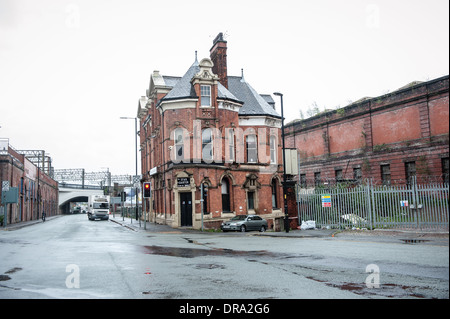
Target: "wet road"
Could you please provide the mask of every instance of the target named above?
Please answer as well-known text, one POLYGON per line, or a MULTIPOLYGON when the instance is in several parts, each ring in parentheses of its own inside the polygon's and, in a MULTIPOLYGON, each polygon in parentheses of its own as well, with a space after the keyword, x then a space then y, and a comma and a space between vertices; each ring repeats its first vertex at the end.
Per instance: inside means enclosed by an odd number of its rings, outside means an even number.
POLYGON ((0 231, 0 299, 15 298, 176 298, 221 299, 290 298, 448 298, 449 254, 448 246, 419 244, 414 245, 353 239, 325 238, 278 238, 257 236, 253 233, 205 233, 181 231, 149 225, 149 231, 135 231, 110 221, 88 221, 86 214, 59 217, 49 221, 11 231, 0 231))

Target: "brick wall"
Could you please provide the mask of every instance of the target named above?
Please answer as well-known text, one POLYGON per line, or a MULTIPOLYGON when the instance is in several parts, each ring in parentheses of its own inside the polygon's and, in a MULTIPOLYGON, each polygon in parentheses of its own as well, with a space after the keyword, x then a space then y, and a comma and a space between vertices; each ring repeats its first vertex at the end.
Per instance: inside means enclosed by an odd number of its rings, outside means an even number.
POLYGON ((9 181, 10 187, 18 187, 19 193, 18 204, 8 204, 8 224, 38 219, 42 216, 42 212, 44 209, 48 217, 59 214, 58 205, 58 183, 40 171, 38 183, 37 177, 34 173, 30 174, 30 170, 38 171, 36 167, 22 155, 18 154, 11 148, 8 150, 10 154, 0 155, 0 181, 9 181), (40 194, 38 202, 38 185, 40 194))
POLYGON ((383 96, 367 99, 338 110, 327 112, 308 119, 294 122, 286 125, 286 147, 296 147, 300 152, 301 172, 311 184, 314 179, 314 173, 320 173, 321 179, 334 179, 337 170, 341 170, 344 179, 353 179, 354 170, 361 170, 363 178, 372 178, 377 181, 381 181, 381 165, 389 165, 392 180, 405 182, 407 177, 405 163, 414 161, 417 178, 439 180, 442 176, 442 159, 449 157, 449 105, 448 101, 449 77, 445 77, 407 87, 383 96))

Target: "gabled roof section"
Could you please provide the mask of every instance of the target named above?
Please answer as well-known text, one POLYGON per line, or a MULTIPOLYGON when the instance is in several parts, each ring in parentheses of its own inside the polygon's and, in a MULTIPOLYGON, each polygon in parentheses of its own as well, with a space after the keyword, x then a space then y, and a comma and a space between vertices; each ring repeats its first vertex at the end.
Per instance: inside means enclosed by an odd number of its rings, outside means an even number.
MULTIPOLYGON (((257 115, 269 116, 277 118, 282 118, 274 109, 274 102, 270 95, 261 96, 247 83, 243 77, 236 77, 228 76, 228 89, 218 81, 218 99, 224 99, 243 104, 239 111, 239 115, 253 116, 257 115)), ((192 79, 200 73, 201 67, 196 58, 195 61, 181 78, 177 77, 165 76, 159 75, 159 72, 153 75, 152 80, 152 84, 164 87, 170 90, 159 102, 175 100, 179 99, 198 98, 193 86, 192 79)))
POLYGON ((228 81, 229 91, 239 100, 244 102, 244 105, 240 108, 239 115, 261 115, 270 116, 278 118, 282 118, 267 101, 252 88, 249 83, 246 82, 243 77, 229 76, 228 81))
POLYGON ((150 95, 154 92, 160 90, 167 92, 175 85, 180 78, 178 77, 166 76, 160 75, 159 71, 155 70, 150 77, 150 83, 149 88, 147 91, 147 97, 151 98, 150 97, 150 95))
POLYGON ((138 108, 137 117, 140 118, 144 117, 146 115, 147 111, 147 104, 148 98, 145 96, 141 96, 138 103, 138 108))
MULTIPOLYGON (((166 101, 187 98, 198 98, 195 92, 194 87, 192 84, 192 78, 198 74, 201 69, 200 65, 197 60, 196 60, 182 77, 161 76, 166 87, 172 87, 171 91, 160 101, 166 101)), ((241 101, 219 82, 218 83, 218 99, 224 99, 231 100, 235 102, 242 103, 241 101)))
POLYGON ((178 99, 183 98, 198 98, 191 83, 191 79, 198 73, 200 69, 197 59, 191 66, 181 79, 177 81, 171 81, 174 85, 172 89, 162 100, 163 101, 178 99))

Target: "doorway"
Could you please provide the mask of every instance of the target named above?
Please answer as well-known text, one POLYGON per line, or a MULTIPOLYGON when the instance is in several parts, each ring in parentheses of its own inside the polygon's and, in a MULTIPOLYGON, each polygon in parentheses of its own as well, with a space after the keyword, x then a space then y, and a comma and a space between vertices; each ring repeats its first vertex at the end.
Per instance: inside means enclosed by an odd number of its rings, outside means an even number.
POLYGON ((192 226, 192 193, 190 192, 184 192, 180 193, 180 203, 181 217, 180 226, 192 226))

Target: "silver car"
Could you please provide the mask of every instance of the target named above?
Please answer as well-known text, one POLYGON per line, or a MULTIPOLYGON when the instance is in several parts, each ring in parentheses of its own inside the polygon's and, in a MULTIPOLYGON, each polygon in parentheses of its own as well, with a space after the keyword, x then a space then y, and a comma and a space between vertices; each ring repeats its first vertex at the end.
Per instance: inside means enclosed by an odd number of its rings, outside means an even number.
POLYGON ((237 215, 230 220, 222 223, 221 228, 223 232, 230 231, 238 231, 245 232, 249 230, 258 230, 262 232, 266 231, 268 227, 268 224, 266 220, 257 215, 237 215))

